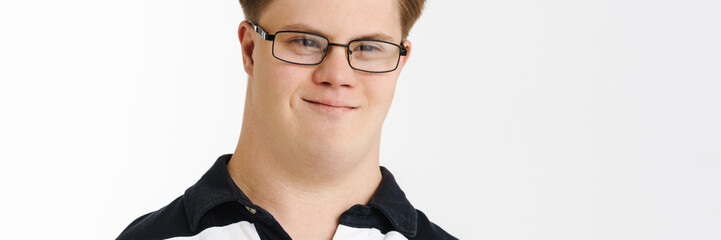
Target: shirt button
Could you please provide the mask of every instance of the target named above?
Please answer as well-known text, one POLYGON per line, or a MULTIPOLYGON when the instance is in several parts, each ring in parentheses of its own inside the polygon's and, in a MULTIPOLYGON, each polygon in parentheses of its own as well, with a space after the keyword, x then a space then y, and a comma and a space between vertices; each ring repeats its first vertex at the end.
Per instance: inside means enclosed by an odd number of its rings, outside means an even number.
POLYGON ((257 211, 254 209, 247 206, 244 207, 252 214, 255 214, 257 211))

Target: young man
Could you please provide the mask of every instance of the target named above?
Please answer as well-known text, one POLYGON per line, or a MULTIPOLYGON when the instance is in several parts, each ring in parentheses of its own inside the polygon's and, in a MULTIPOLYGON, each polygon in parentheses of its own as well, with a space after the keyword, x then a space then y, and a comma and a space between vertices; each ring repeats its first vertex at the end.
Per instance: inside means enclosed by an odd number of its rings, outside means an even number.
POLYGON ((243 124, 235 154, 221 156, 206 174, 182 196, 163 208, 138 218, 117 239, 162 239, 178 237, 190 239, 455 239, 430 221, 410 204, 388 170, 379 166, 379 150, 382 124, 391 104, 397 79, 411 52, 411 43, 405 39, 411 27, 420 14, 425 0, 284 0, 262 1, 240 0, 248 20, 241 23, 238 32, 243 54, 244 69, 248 78, 243 124))

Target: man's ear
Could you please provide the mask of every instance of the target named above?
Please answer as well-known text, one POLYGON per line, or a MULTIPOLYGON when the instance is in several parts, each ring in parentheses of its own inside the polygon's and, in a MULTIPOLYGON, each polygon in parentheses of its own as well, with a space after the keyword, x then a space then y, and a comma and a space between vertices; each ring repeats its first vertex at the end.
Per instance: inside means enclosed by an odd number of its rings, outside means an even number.
POLYGON ((246 20, 240 23, 238 30, 238 36, 242 51, 242 56, 244 68, 245 72, 249 75, 249 79, 252 78, 253 68, 254 64, 253 53, 255 43, 253 37, 253 32, 254 32, 253 28, 246 20))
POLYGON ((411 42, 407 40, 403 40, 402 44, 407 50, 406 55, 401 57, 399 65, 399 69, 402 69, 405 64, 409 58, 411 54, 412 50, 411 52, 412 47, 411 42))

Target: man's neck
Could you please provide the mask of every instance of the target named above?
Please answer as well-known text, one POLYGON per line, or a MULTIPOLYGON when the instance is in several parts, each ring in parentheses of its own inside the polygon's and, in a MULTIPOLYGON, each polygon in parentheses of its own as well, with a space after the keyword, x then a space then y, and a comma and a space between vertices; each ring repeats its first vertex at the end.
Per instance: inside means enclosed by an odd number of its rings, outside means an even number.
MULTIPOLYGON (((301 152, 291 154, 285 149, 273 149, 261 140, 245 139, 241 134, 241 139, 228 165, 228 170, 233 180, 254 204, 258 205, 269 211, 293 239, 331 239, 338 224, 338 219, 341 214, 355 204, 366 204, 377 188, 382 178, 378 164, 378 152, 376 147, 365 156, 349 156, 357 159, 329 159, 301 152)), ((333 156, 342 156, 337 154, 329 154, 333 156)))

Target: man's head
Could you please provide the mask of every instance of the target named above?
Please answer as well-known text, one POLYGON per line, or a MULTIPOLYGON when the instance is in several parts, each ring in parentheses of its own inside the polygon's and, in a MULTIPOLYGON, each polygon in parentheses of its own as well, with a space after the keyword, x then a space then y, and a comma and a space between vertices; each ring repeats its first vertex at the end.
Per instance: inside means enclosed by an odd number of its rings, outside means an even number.
POLYGON ((251 22, 245 21, 241 23, 238 34, 242 46, 244 70, 248 75, 248 83, 243 130, 262 137, 255 137, 256 141, 269 141, 257 144, 283 150, 289 155, 301 152, 319 160, 368 158, 377 151, 382 124, 392 102, 397 79, 410 54, 411 43, 403 38, 418 15, 404 16, 408 12, 419 12, 424 1, 405 1, 413 4, 400 4, 396 1, 386 0, 294 0, 248 1, 240 0, 251 22), (371 73, 357 70, 362 66, 355 60, 362 59, 366 51, 374 51, 375 45, 352 45, 353 41, 359 40, 382 41, 388 42, 397 68, 381 73, 371 73), (325 55, 321 62, 310 65, 295 64, 306 55, 307 49, 323 49, 325 55), (318 41, 296 36, 282 37, 282 31, 307 32, 328 40, 329 44, 318 47, 318 41), (279 48, 284 45, 293 44, 298 47, 293 58, 281 54, 279 48), (255 24, 274 38, 256 33, 255 24), (413 10, 399 10, 401 6, 412 5, 413 10), (406 28, 402 21, 412 21, 406 28), (407 54, 400 54, 402 47, 407 54))

